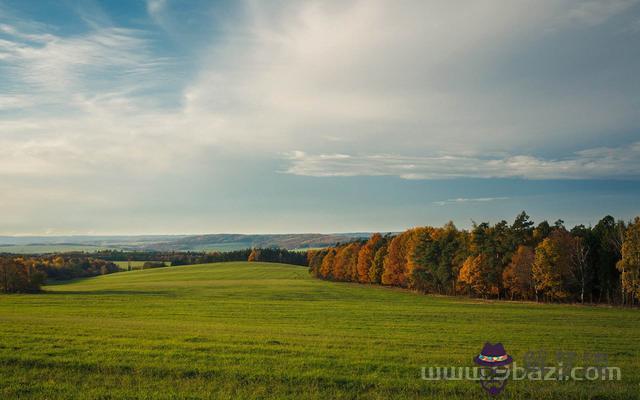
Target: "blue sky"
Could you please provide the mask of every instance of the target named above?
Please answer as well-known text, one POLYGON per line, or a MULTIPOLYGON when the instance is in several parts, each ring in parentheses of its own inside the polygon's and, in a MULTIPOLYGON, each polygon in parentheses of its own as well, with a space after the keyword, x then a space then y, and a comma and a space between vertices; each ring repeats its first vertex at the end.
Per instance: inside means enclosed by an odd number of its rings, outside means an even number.
POLYGON ((395 231, 418 225, 439 225, 451 220, 463 228, 475 221, 511 220, 523 208, 537 221, 562 218, 569 224, 593 224, 607 213, 626 220, 640 212, 640 3, 635 0, 581 1, 301 1, 56 1, 0 0, 0 234, 72 234, 395 231))

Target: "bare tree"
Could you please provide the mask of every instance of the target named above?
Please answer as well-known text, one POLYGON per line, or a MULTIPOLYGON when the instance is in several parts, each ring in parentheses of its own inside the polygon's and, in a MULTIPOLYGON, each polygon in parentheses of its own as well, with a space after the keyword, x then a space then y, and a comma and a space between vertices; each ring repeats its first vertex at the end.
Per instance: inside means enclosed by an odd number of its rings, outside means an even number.
POLYGON ((573 265, 574 263, 574 270, 580 283, 581 288, 580 293, 580 299, 581 303, 584 303, 584 296, 587 277, 588 271, 588 258, 590 249, 584 242, 583 238, 577 237, 575 239, 572 257, 573 265))

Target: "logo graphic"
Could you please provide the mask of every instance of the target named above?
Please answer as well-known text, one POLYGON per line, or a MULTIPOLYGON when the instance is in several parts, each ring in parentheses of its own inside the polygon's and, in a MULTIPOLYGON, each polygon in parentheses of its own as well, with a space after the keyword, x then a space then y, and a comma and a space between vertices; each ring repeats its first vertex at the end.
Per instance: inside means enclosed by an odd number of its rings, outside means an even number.
POLYGON ((503 391, 506 385, 509 375, 508 367, 513 361, 512 357, 506 353, 504 346, 500 343, 492 344, 487 342, 484 345, 480 354, 474 357, 474 362, 481 367, 481 373, 480 382, 483 388, 488 393, 493 396, 497 395, 503 391))

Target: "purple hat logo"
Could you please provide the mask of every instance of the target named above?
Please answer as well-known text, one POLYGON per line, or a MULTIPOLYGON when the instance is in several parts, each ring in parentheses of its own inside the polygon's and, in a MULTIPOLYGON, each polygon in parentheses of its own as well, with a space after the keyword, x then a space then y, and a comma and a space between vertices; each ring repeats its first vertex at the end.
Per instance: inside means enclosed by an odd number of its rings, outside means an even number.
POLYGON ((502 392, 506 386, 508 374, 505 374, 506 369, 501 367, 505 367, 513 362, 512 356, 508 355, 501 343, 492 344, 487 342, 484 345, 481 352, 474 357, 474 363, 482 367, 481 374, 481 378, 480 382, 483 388, 491 395, 496 395, 502 392))

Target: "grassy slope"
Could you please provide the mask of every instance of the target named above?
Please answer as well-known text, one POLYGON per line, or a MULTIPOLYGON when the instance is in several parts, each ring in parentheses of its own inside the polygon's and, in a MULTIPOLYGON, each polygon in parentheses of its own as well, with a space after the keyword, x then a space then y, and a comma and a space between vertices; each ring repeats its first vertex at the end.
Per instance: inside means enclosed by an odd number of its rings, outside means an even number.
POLYGON ((610 353, 610 363, 623 367, 623 382, 610 383, 564 382, 510 382, 508 390, 512 399, 549 398, 635 398, 639 389, 640 313, 636 310, 471 301, 463 299, 423 296, 391 289, 325 282, 309 278, 305 268, 274 264, 229 263, 127 272, 47 287, 47 294, 0 296, 0 398, 89 398, 356 398, 476 398, 484 395, 476 382, 428 382, 419 380, 422 365, 468 365, 485 340, 501 341, 518 362, 527 350, 570 351, 597 351, 610 353))

